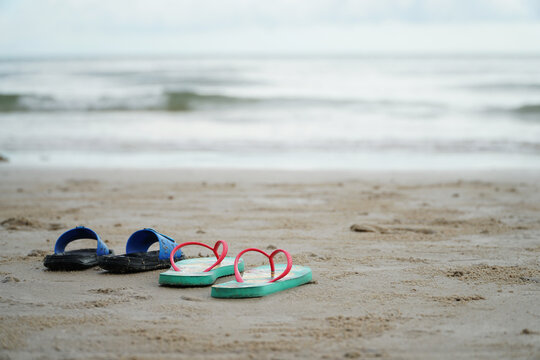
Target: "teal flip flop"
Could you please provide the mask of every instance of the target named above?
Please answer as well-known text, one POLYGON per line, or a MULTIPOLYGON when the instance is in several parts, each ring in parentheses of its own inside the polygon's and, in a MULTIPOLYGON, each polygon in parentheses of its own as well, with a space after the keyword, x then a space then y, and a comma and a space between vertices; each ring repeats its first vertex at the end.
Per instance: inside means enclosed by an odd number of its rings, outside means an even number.
MULTIPOLYGON (((227 242, 218 240, 213 248, 203 243, 197 242, 188 242, 180 244, 173 249, 170 257, 171 267, 168 271, 164 272, 159 275, 159 284, 171 286, 189 287, 196 286, 208 286, 213 284, 220 277, 234 275, 234 259, 231 257, 226 257, 228 250, 227 242), (174 254, 182 247, 188 245, 200 245, 212 250, 217 259, 216 261, 211 258, 195 258, 183 260, 176 262, 174 260, 174 254), (220 245, 222 246, 222 252, 220 256, 217 251, 220 245)), ((243 270, 244 266, 243 261, 237 265, 243 270)))
POLYGON ((308 267, 292 264, 292 257, 287 251, 280 249, 274 250, 270 255, 259 249, 253 248, 249 248, 240 252, 235 259, 234 266, 234 271, 236 280, 214 285, 212 287, 211 296, 218 298, 243 298, 260 297, 301 285, 310 282, 312 278, 312 270, 308 267), (255 251, 261 253, 269 258, 270 265, 261 266, 245 271, 243 278, 240 273, 239 265, 243 254, 249 251, 255 251), (274 264, 273 257, 280 252, 285 254, 287 258, 287 264, 274 264), (276 272, 281 274, 275 277, 276 272))

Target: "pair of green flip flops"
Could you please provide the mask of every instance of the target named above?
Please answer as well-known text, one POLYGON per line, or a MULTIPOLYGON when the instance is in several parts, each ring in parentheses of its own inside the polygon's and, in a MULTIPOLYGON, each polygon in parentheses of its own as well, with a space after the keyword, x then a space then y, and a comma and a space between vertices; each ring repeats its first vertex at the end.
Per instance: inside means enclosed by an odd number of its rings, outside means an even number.
POLYGON ((260 297, 301 285, 309 282, 312 278, 312 270, 308 267, 292 264, 292 257, 286 250, 278 249, 269 254, 260 249, 250 248, 241 251, 235 258, 227 257, 228 246, 226 242, 219 240, 213 248, 203 243, 197 242, 188 242, 177 245, 170 254, 171 269, 160 274, 159 283, 163 285, 184 287, 207 286, 214 284, 218 278, 235 274, 235 280, 213 285, 211 291, 211 296, 218 298, 239 298, 260 297), (188 245, 198 245, 208 248, 214 253, 216 260, 209 258, 197 258, 175 261, 174 254, 181 248, 188 245), (269 265, 258 267, 244 271, 244 262, 240 256, 249 251, 256 251, 268 257, 269 265), (281 252, 287 257, 287 264, 274 264, 274 256, 281 252), (217 253, 221 245, 222 249, 221 254, 217 253))

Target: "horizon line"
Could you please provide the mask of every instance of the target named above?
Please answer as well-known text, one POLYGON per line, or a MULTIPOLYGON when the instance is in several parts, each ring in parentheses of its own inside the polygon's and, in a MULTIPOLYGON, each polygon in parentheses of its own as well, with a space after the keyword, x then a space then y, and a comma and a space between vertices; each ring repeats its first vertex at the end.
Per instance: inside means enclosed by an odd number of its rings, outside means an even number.
POLYGON ((119 53, 71 54, 67 53, 59 54, 38 54, 0 55, 0 61, 24 61, 47 60, 81 60, 104 59, 123 59, 131 57, 140 59, 151 58, 204 58, 208 57, 221 58, 371 58, 384 57, 415 58, 422 57, 426 58, 433 57, 462 57, 466 58, 483 57, 498 57, 502 58, 521 57, 540 57, 540 51, 495 51, 477 52, 455 51, 442 52, 440 51, 409 51, 411 52, 399 51, 347 52, 249 52, 199 52, 177 53, 158 53, 152 54, 139 52, 127 53, 119 53))

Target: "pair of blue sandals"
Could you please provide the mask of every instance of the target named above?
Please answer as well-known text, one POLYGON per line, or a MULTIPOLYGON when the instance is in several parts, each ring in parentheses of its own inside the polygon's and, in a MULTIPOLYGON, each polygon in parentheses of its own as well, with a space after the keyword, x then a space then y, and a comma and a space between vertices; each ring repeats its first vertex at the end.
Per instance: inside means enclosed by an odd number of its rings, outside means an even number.
MULTIPOLYGON (((126 244, 126 253, 122 255, 115 255, 94 231, 88 228, 81 226, 67 231, 60 236, 55 245, 54 254, 46 256, 44 260, 44 265, 51 270, 82 270, 99 265, 102 269, 117 273, 124 273, 146 271, 167 268, 169 264, 169 256, 173 248, 177 245, 173 239, 152 229, 144 229, 137 231, 130 236, 126 244), (97 241, 97 249, 86 249, 66 251, 65 249, 68 244, 78 239, 92 239, 97 241), (159 251, 148 251, 151 245, 159 241, 159 251)), ((183 259, 182 252, 178 252, 177 260, 183 259)))
POLYGON ((54 254, 45 257, 44 265, 51 270, 81 270, 96 266, 113 273, 129 273, 170 268, 159 275, 159 283, 168 286, 212 286, 211 296, 222 298, 239 298, 263 296, 307 283, 312 280, 311 268, 292 264, 292 257, 286 250, 278 249, 269 254, 260 249, 250 248, 241 251, 235 258, 227 257, 228 246, 225 241, 217 241, 214 247, 198 242, 186 242, 178 245, 174 239, 149 228, 137 231, 130 236, 126 244, 126 254, 116 256, 93 230, 80 226, 67 231, 60 236, 55 245, 54 254), (255 251, 268 257, 269 265, 244 271, 244 262, 240 256, 249 251, 255 251), (216 260, 207 257, 186 259, 180 248, 189 245, 198 245, 208 248, 214 253, 216 260), (65 250, 68 244, 79 239, 92 239, 97 241, 97 249, 65 250), (281 252, 287 257, 287 264, 274 264, 273 257, 281 252), (234 275, 236 280, 213 285, 219 277, 234 275), (155 242, 159 242, 159 250, 147 251, 155 242), (221 247, 221 254, 217 253, 221 247))

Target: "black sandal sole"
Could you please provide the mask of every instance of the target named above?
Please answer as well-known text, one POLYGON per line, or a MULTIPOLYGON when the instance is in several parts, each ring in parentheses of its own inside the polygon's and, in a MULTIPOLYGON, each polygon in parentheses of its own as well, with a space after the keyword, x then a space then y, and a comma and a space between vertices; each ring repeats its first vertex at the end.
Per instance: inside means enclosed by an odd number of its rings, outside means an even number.
MULTIPOLYGON (((159 251, 149 251, 151 252, 137 253, 133 253, 121 255, 108 255, 99 257, 98 264, 101 268, 112 273, 131 273, 148 271, 168 268, 171 266, 169 259, 163 260, 159 260, 159 251)), ((176 260, 180 260, 184 258, 183 254, 182 257, 176 260)))
POLYGON ((44 266, 53 271, 67 271, 84 270, 98 265, 100 256, 98 257, 95 249, 82 249, 78 250, 67 251, 62 254, 57 254, 47 255, 44 259, 44 266))

